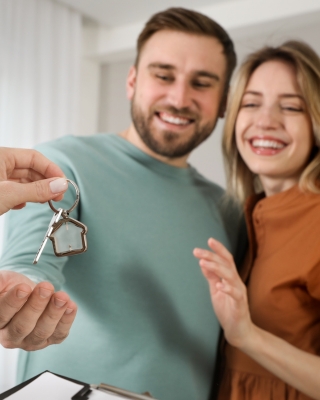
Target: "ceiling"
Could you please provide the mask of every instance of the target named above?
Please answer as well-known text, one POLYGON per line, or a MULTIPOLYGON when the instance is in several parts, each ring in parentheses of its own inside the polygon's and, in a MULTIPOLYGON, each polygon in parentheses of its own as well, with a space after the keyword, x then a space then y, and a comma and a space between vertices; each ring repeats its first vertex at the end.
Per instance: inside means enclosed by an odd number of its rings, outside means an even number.
POLYGON ((181 7, 194 9, 198 9, 202 7, 230 1, 231 0, 148 0, 54 0, 64 4, 78 11, 84 15, 92 19, 97 21, 107 27, 112 27, 130 24, 142 21, 144 21, 149 18, 152 14, 170 7, 181 7))

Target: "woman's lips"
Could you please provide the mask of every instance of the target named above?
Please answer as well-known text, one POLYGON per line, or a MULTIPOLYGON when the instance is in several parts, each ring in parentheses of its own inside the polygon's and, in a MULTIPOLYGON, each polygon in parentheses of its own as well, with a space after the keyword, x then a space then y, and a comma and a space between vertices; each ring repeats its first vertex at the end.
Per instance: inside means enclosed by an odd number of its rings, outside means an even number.
POLYGON ((287 145, 286 143, 278 139, 271 137, 264 137, 262 138, 253 138, 249 139, 249 142, 252 150, 255 154, 262 155, 274 155, 280 153, 287 145))

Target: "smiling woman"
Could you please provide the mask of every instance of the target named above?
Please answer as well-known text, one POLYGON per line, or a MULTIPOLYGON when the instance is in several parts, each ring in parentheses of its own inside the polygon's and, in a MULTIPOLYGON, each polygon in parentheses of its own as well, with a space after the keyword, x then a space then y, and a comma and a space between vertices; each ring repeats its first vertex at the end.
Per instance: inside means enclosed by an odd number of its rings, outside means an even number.
POLYGON ((270 132, 280 134, 278 128, 271 125, 276 122, 281 127, 284 120, 289 121, 292 126, 299 121, 304 124, 305 139, 309 140, 311 134, 314 145, 306 166, 299 178, 299 185, 301 189, 319 192, 320 160, 320 153, 317 147, 320 143, 320 112, 319 108, 320 90, 320 66, 319 56, 307 45, 301 42, 291 41, 275 48, 266 47, 257 52, 250 55, 240 68, 232 88, 225 125, 223 141, 223 149, 226 162, 228 192, 243 203, 248 196, 262 189, 256 173, 246 164, 246 160, 241 155, 237 147, 240 125, 244 119, 244 115, 253 114, 260 117, 273 119, 269 128, 263 129, 264 122, 260 119, 259 135, 263 131, 264 139, 270 132), (264 89, 271 89, 262 93, 263 88, 257 87, 254 91, 251 86, 261 75, 265 75, 259 81, 260 86, 264 85, 264 89), (274 93, 273 105, 270 107, 271 91, 273 87, 274 93), (237 135, 235 135, 235 127, 239 127, 237 135), (269 95, 269 103, 267 103, 266 95, 269 95), (282 121, 278 122, 281 114, 282 121), (283 77, 286 83, 282 82, 283 77), (248 109, 252 110, 248 114, 248 109))
POLYGON ((298 182, 300 176, 308 162, 314 145, 311 119, 307 110, 307 106, 297 81, 294 67, 286 62, 276 60, 272 60, 262 64, 252 74, 243 96, 235 127, 237 147, 242 158, 250 170, 258 176, 267 195, 273 194, 291 187, 298 182))
POLYGON ((320 367, 320 255, 318 242, 320 234, 320 158, 319 154, 320 114, 320 59, 308 46, 300 42, 288 42, 277 48, 265 48, 249 56, 240 69, 233 90, 227 115, 224 136, 224 148, 229 176, 229 190, 236 200, 245 203, 245 213, 250 246, 246 259, 240 270, 240 278, 230 253, 216 240, 210 239, 208 243, 213 252, 195 248, 194 255, 199 258, 202 271, 208 281, 214 310, 223 328, 227 342, 224 355, 225 365, 220 384, 219 400, 320 399, 319 371, 320 367))

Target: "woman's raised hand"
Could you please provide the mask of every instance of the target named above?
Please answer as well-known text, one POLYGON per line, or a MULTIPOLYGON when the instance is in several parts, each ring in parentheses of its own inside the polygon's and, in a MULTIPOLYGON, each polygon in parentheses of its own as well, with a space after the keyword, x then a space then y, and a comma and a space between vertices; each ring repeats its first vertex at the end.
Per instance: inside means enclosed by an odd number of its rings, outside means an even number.
POLYGON ((194 249, 193 253, 195 257, 199 259, 199 264, 203 273, 209 284, 211 299, 215 313, 224 331, 226 339, 230 344, 236 347, 242 348, 249 339, 253 327, 248 306, 247 290, 238 273, 232 256, 228 250, 217 240, 210 238, 207 243, 212 251, 198 248, 194 249))

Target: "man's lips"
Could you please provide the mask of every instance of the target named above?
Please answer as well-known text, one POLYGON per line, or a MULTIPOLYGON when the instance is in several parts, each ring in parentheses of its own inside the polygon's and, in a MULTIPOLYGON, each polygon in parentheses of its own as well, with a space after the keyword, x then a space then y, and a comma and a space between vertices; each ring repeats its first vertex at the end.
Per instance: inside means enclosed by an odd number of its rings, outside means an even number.
POLYGON ((156 112, 156 114, 161 121, 165 123, 171 124, 177 126, 186 126, 191 124, 195 121, 194 120, 193 118, 188 118, 183 116, 171 114, 171 113, 160 111, 161 112, 156 112))
POLYGON ((261 138, 254 137, 248 140, 252 149, 256 154, 263 155, 272 155, 277 154, 283 150, 287 145, 288 144, 279 139, 272 137, 265 137, 261 138))

